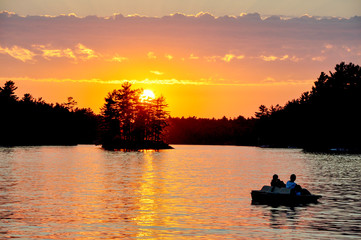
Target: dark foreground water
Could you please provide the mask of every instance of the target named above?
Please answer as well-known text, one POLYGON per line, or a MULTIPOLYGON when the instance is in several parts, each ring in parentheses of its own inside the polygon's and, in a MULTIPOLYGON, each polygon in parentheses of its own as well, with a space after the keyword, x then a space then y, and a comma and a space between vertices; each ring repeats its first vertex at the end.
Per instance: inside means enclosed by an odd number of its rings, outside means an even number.
POLYGON ((223 146, 196 146, 176 145, 174 150, 168 150, 157 152, 107 152, 95 146, 56 147, 30 147, 0 148, 0 239, 12 238, 25 239, 240 239, 247 238, 270 239, 348 239, 361 238, 361 155, 339 155, 305 154, 300 150, 223 146), (269 183, 274 172, 285 182, 291 173, 297 174, 297 182, 314 193, 324 195, 319 204, 294 207, 276 207, 257 205, 251 205, 250 191, 269 183))

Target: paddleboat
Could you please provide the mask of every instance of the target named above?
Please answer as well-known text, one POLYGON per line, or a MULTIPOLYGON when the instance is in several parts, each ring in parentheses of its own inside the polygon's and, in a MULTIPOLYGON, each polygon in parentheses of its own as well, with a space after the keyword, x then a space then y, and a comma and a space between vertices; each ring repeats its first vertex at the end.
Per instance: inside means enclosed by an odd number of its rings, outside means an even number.
POLYGON ((299 195, 295 193, 290 189, 283 187, 282 188, 264 185, 261 190, 252 190, 251 193, 252 199, 252 203, 256 204, 260 204, 283 205, 293 205, 313 203, 317 203, 322 196, 321 195, 307 194, 303 194, 299 195))

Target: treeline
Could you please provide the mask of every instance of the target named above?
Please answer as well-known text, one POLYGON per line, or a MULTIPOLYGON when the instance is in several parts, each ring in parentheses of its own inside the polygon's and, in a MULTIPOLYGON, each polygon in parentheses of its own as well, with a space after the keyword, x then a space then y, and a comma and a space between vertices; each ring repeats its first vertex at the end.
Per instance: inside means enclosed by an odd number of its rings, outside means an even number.
POLYGON ((265 106, 260 106, 260 111, 256 113, 257 122, 254 130, 259 139, 259 144, 269 145, 277 147, 294 146, 303 148, 310 151, 328 151, 332 149, 343 151, 356 152, 361 152, 361 146, 361 70, 360 66, 351 63, 347 64, 343 62, 335 66, 335 72, 329 72, 329 74, 322 72, 310 91, 305 92, 297 99, 290 101, 283 107, 278 106, 269 108, 265 106))
POLYGON ((261 105, 253 117, 247 119, 242 116, 232 119, 205 119, 193 117, 185 118, 172 118, 165 110, 167 106, 163 97, 152 99, 141 99, 142 89, 132 89, 129 83, 122 84, 121 89, 115 90, 107 95, 100 115, 96 115, 89 109, 82 109, 76 108, 76 102, 70 97, 67 103, 48 104, 41 99, 34 99, 30 94, 26 94, 20 99, 15 93, 16 87, 14 82, 8 80, 0 90, 0 131, 0 145, 69 145, 83 143, 97 143, 108 149, 131 149, 154 148, 158 149, 170 147, 165 143, 176 144, 206 144, 229 145, 244 145, 278 147, 297 147, 312 151, 328 151, 333 148, 353 152, 361 152, 361 67, 351 63, 347 64, 343 62, 335 66, 335 71, 327 74, 322 72, 310 91, 305 92, 297 99, 292 100, 283 106, 276 105, 268 107, 261 105))
POLYGON ((361 152, 361 70, 360 66, 351 63, 347 64, 343 62, 335 66, 335 71, 328 74, 322 72, 310 91, 305 92, 297 99, 292 100, 283 106, 276 105, 268 107, 261 105, 253 117, 246 119, 241 116, 235 119, 199 119, 194 117, 186 118, 170 118, 167 139, 170 143, 193 144, 221 144, 248 145, 272 147, 295 147, 302 148, 308 151, 317 151, 326 152, 332 150, 348 152, 361 152))
POLYGON ((254 134, 254 128, 256 120, 253 118, 246 119, 242 115, 234 119, 229 119, 225 117, 221 119, 212 119, 191 117, 187 118, 169 118, 169 126, 167 130, 166 138, 167 142, 174 144, 189 144, 222 145, 257 145, 257 138, 254 134))
POLYGON ((28 145, 73 145, 83 143, 94 143, 97 132, 98 117, 89 109, 83 109, 75 108, 76 102, 70 96, 67 103, 59 104, 60 103, 52 104, 47 103, 41 98, 37 99, 33 98, 31 94, 27 93, 20 99, 15 93, 16 87, 14 81, 7 81, 0 89, 0 145, 5 146, 28 145))
POLYGON ((108 93, 100 115, 96 115, 90 109, 76 108, 77 104, 72 97, 68 97, 68 102, 52 104, 46 103, 42 98, 34 99, 31 94, 27 93, 20 99, 15 93, 17 88, 13 81, 7 81, 0 89, 0 146, 48 145, 101 144, 103 148, 111 150, 118 149, 136 150, 141 149, 162 149, 171 147, 163 141, 163 130, 168 124, 169 113, 164 110, 167 106, 164 97, 148 98, 142 95, 142 89, 132 89, 131 83, 124 83, 121 88, 108 93))

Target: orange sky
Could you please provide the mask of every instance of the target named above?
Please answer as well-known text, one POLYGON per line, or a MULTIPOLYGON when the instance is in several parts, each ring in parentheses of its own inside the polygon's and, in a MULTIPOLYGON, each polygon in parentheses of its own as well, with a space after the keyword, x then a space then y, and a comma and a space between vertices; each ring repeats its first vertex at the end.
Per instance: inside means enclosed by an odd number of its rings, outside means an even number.
POLYGON ((361 52, 361 17, 347 19, 335 18, 319 18, 307 16, 295 18, 263 17, 258 14, 244 14, 237 17, 230 16, 218 17, 204 13, 193 15, 175 14, 159 18, 115 15, 111 17, 89 17, 81 18, 74 15, 21 17, 13 13, 3 12, 0 16, 0 84, 12 79, 19 88, 17 93, 20 97, 28 91, 36 98, 41 97, 48 102, 65 102, 69 96, 74 97, 80 107, 91 107, 97 114, 104 101, 107 92, 120 87, 123 81, 131 81, 135 88, 151 89, 158 95, 165 96, 172 116, 223 117, 252 116, 261 104, 267 105, 284 104, 289 100, 299 97, 303 91, 310 90, 321 71, 332 71, 334 66, 342 61, 360 64, 361 52))

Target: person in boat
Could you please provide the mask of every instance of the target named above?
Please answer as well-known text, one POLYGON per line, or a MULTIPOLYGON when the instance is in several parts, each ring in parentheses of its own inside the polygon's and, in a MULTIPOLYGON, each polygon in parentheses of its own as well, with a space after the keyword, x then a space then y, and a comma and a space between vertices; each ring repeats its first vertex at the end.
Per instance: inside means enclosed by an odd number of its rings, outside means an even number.
POLYGON ((296 177, 296 175, 295 174, 291 174, 290 179, 286 184, 286 188, 291 189, 291 193, 293 193, 297 195, 297 196, 304 195, 310 195, 310 192, 306 189, 304 189, 299 185, 295 183, 296 177))
POLYGON ((281 187, 279 188, 284 187, 286 186, 284 182, 279 179, 277 174, 275 174, 274 173, 273 178, 271 182, 271 186, 274 187, 281 187))
POLYGON ((297 185, 295 182, 296 178, 296 175, 295 174, 291 174, 290 176, 290 180, 288 182, 287 180, 286 187, 286 188, 291 189, 295 189, 297 185))

